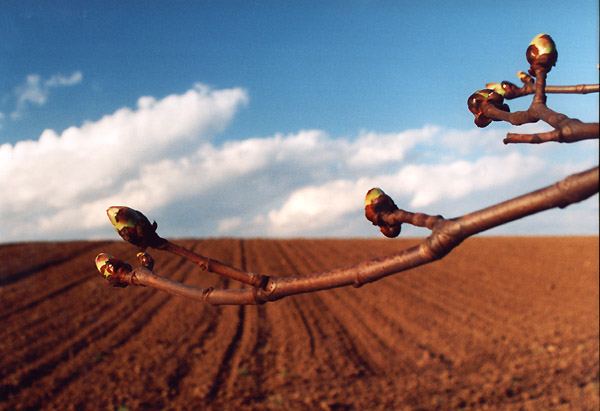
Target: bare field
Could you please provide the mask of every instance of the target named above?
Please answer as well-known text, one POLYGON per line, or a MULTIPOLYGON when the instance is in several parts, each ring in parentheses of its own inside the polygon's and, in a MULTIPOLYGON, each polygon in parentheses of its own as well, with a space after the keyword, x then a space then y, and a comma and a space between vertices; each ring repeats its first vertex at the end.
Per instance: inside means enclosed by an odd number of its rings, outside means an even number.
MULTIPOLYGON (((135 263, 135 248, 123 242, 26 243, 0 245, 0 410, 198 410, 202 409, 263 410, 487 409, 599 409, 599 240, 592 237, 525 238, 470 238, 441 261, 358 288, 347 288, 289 297, 267 305, 215 307, 143 287, 112 288, 97 274, 93 257, 104 251, 135 263)), ((263 275, 299 275, 344 266, 366 259, 393 253, 414 244, 417 240, 296 240, 222 239, 178 241, 200 253, 263 275)), ((203 272, 191 263, 154 250, 155 272, 192 285, 234 288, 240 285, 203 272)))

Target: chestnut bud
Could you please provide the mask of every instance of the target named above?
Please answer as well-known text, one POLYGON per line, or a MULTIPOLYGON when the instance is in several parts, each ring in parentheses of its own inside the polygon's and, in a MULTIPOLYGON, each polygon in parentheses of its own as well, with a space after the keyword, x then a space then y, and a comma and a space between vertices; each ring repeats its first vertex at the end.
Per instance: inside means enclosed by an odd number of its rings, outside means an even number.
POLYGON ((96 256, 95 261, 96 266, 101 275, 114 287, 127 287, 130 281, 130 275, 132 268, 128 263, 107 253, 101 253, 96 256))
POLYGON ((367 193, 365 199, 365 217, 375 225, 379 226, 382 233, 386 236, 392 238, 398 236, 401 230, 401 224, 388 225, 379 220, 379 213, 396 211, 398 208, 392 199, 379 188, 372 188, 367 193))
POLYGON ((534 81, 534 79, 528 74, 522 71, 517 71, 517 75, 524 84, 533 83, 534 81))
POLYGON ((484 115, 484 109, 487 104, 491 104, 501 110, 509 112, 510 110, 508 105, 504 104, 504 97, 497 92, 491 89, 483 89, 472 94, 468 99, 468 109, 476 116, 474 121, 477 126, 481 128, 485 127, 491 123, 493 120, 484 115))
POLYGON ((154 261, 153 257, 149 254, 144 252, 137 252, 137 257, 141 264, 152 272, 154 265, 154 261))
POLYGON ((558 56, 556 46, 551 36, 542 33, 536 36, 531 42, 526 51, 526 57, 531 66, 528 73, 535 77, 536 76, 535 71, 538 69, 542 69, 549 72, 553 66, 555 66, 558 56))
POLYGON ((144 250, 150 246, 156 248, 167 242, 156 234, 157 222, 150 224, 149 220, 140 212, 131 208, 123 206, 112 206, 107 209, 107 214, 111 223, 119 235, 126 241, 134 245, 138 246, 139 249, 144 250))
POLYGON ((510 99, 514 98, 519 96, 519 87, 512 83, 507 81, 503 81, 500 83, 490 83, 486 84, 486 89, 491 89, 505 98, 510 99))

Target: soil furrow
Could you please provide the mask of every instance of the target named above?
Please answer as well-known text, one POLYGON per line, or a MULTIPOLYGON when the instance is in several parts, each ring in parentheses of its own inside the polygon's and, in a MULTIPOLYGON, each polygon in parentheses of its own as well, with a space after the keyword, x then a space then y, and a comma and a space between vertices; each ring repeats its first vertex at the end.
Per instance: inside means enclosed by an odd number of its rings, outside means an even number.
MULTIPOLYGON (((145 288, 114 289, 107 286, 93 268, 94 253, 105 251, 135 263, 135 248, 125 242, 0 244, 0 259, 10 258, 1 270, 12 281, 0 287, 0 409, 209 410, 291 409, 295 410, 422 409, 598 409, 600 402, 598 387, 600 362, 598 313, 599 281, 598 238, 498 238, 476 237, 468 240, 442 260, 356 289, 351 287, 293 296, 257 307, 215 307, 145 288)), ((270 275, 303 275, 339 267, 400 251, 421 240, 318 240, 310 239, 268 240, 213 239, 176 241, 207 256, 250 271, 270 275)), ((201 272, 195 265, 160 251, 153 251, 157 273, 198 287, 246 287, 212 274, 201 272)))
MULTIPOLYGON (((418 289, 419 293, 414 296, 420 299, 416 305, 426 305, 437 311, 435 318, 439 321, 430 328, 439 330, 445 328, 440 325, 444 322, 462 322, 462 329, 467 325, 471 333, 468 343, 472 346, 474 338, 480 341, 488 336, 490 331, 497 331, 498 322, 502 320, 498 309, 494 310, 485 321, 478 313, 470 309, 471 303, 469 296, 455 290, 453 286, 456 282, 452 275, 444 272, 432 265, 433 272, 420 276, 419 280, 425 279, 418 289), (480 319, 479 324, 474 324, 475 319, 480 319)), ((446 344, 436 348, 420 343, 419 347, 426 351, 430 357, 439 359, 444 363, 451 364, 450 358, 455 357, 456 347, 452 351, 446 350, 446 344)), ((332 258, 327 251, 320 247, 320 253, 315 253, 314 248, 306 250, 308 261, 320 261, 332 258)), ((380 296, 386 291, 381 283, 378 282, 360 291, 369 294, 376 294, 380 296)), ((410 278, 394 278, 384 280, 387 285, 397 284, 402 285, 407 280, 410 284, 410 278)), ((434 339, 440 341, 454 337, 450 335, 445 337, 441 334, 434 339)), ((427 319, 419 320, 419 324, 427 324, 427 319)), ((331 296, 341 295, 341 292, 332 292, 331 296)), ((414 294, 413 289, 408 288, 409 294, 414 294)), ((423 334, 422 325, 420 331, 416 331, 417 334, 423 334)), ((373 330, 373 334, 377 334, 377 330, 373 330)))
MULTIPOLYGON (((43 256, 47 258, 41 261, 39 258, 32 258, 31 252, 25 253, 11 250, 11 247, 0 245, 0 260, 4 262, 0 268, 0 287, 24 280, 37 273, 46 269, 64 264, 76 257, 91 250, 97 249, 111 242, 86 242, 82 244, 77 243, 71 244, 67 247, 52 246, 52 253, 43 256)), ((16 246, 16 250, 21 249, 16 246)))
MULTIPOLYGON (((363 366, 357 370, 361 374, 365 372, 370 375, 377 374, 383 366, 389 365, 389 359, 387 364, 380 354, 387 352, 389 355, 391 347, 378 337, 380 325, 379 321, 373 321, 373 316, 368 316, 369 325, 363 319, 363 315, 377 311, 376 306, 362 304, 355 308, 356 298, 349 298, 341 299, 340 295, 356 294, 358 290, 345 288, 332 291, 328 293, 321 293, 322 297, 317 304, 323 307, 320 311, 330 313, 338 338, 343 336, 348 352, 347 357, 355 359, 356 363, 363 366), (352 310, 352 316, 347 312, 352 310)), ((309 271, 316 271, 329 269, 326 263, 340 253, 339 249, 321 246, 318 253, 310 252, 306 250, 297 253, 309 271)), ((309 250, 317 250, 315 246, 309 250)))
POLYGON ((234 378, 232 370, 233 369, 232 360, 238 347, 237 345, 241 338, 244 329, 245 307, 243 306, 239 306, 237 316, 237 325, 236 330, 223 355, 217 371, 210 388, 206 397, 210 401, 214 401, 217 396, 230 378, 234 378))
MULTIPOLYGON (((211 388, 207 396, 208 401, 214 401, 221 391, 225 390, 230 392, 240 374, 245 374, 248 370, 242 370, 239 366, 241 359, 239 356, 243 349, 242 345, 245 336, 244 334, 249 326, 246 321, 246 312, 248 308, 242 305, 237 307, 237 325, 233 337, 229 343, 222 358, 211 388)), ((232 265, 238 267, 243 270, 246 270, 246 261, 245 240, 239 239, 236 245, 236 251, 232 265)), ((236 283, 234 288, 240 288, 240 285, 236 283)))
MULTIPOLYGON (((362 357, 359 353, 354 343, 343 328, 339 326, 339 320, 336 312, 338 307, 324 305, 322 293, 303 296, 302 300, 307 301, 304 305, 309 317, 315 319, 312 326, 318 333, 322 348, 326 353, 326 362, 333 372, 343 376, 351 376, 374 373, 370 365, 370 361, 362 357), (336 359, 338 352, 342 352, 344 361, 340 364, 336 359)), ((283 247, 282 251, 284 256, 297 271, 306 273, 322 271, 323 267, 315 264, 308 256, 295 248, 283 247)))
MULTIPOLYGON (((112 334, 124 324, 123 320, 131 321, 137 317, 139 312, 151 302, 152 298, 142 298, 141 303, 139 298, 133 303, 125 301, 111 308, 119 315, 107 317, 102 317, 102 321, 96 322, 85 330, 80 330, 74 338, 70 338, 56 346, 50 347, 52 351, 47 351, 42 357, 35 359, 26 357, 25 361, 31 365, 22 374, 17 369, 17 375, 8 378, 19 381, 15 384, 4 384, 0 386, 0 399, 9 393, 14 395, 23 389, 31 386, 37 381, 53 373, 60 363, 73 362, 80 352, 88 348, 92 340, 97 346, 99 341, 116 339, 112 334)), ((94 356, 103 356, 113 348, 120 345, 133 335, 137 334, 144 325, 144 321, 148 319, 158 307, 162 305, 171 297, 166 295, 158 303, 152 306, 137 324, 133 326, 132 331, 119 339, 121 342, 117 344, 111 343, 107 344, 110 349, 101 349, 94 356)), ((76 376, 62 378, 63 382, 54 387, 55 392, 60 391, 59 387, 76 376)))

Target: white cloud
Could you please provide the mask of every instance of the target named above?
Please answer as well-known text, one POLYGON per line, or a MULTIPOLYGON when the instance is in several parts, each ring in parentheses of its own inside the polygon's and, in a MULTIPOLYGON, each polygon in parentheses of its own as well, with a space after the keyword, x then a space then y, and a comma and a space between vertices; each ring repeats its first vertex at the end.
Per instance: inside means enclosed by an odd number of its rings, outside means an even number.
POLYGON ((69 78, 59 74, 51 76, 49 79, 43 81, 39 74, 31 74, 26 77, 25 83, 19 86, 15 89, 16 103, 16 108, 11 114, 11 118, 15 119, 20 117, 25 109, 31 104, 40 106, 45 104, 49 95, 51 88, 71 86, 78 84, 82 81, 83 77, 81 71, 76 71, 69 78))
POLYGON ((319 186, 309 186, 294 190, 280 209, 273 209, 268 212, 269 229, 268 234, 276 236, 300 235, 318 229, 329 228, 339 222, 343 216, 361 209, 362 205, 362 198, 366 192, 359 182, 344 180, 334 180, 319 186))
POLYGON ((464 132, 431 125, 395 133, 360 132, 357 136, 332 137, 322 130, 302 130, 297 133, 215 143, 213 136, 225 129, 237 112, 249 99, 243 89, 214 90, 199 84, 187 92, 158 99, 142 96, 135 109, 123 108, 96 121, 70 128, 59 134, 51 130, 44 131, 38 140, 0 146, 0 188, 0 192, 7 193, 0 201, 0 226, 9 228, 0 231, 0 240, 115 236, 103 212, 110 205, 127 205, 143 211, 149 218, 158 220, 160 234, 166 236, 300 236, 379 235, 362 216, 364 195, 370 187, 379 186, 392 196, 401 208, 449 216, 457 216, 551 183, 596 161, 597 142, 585 142, 572 147, 506 146, 501 142, 505 131, 476 129, 464 132))
MULTIPOLYGON (((123 200, 133 199, 139 207, 151 201, 136 194, 135 182, 144 178, 145 173, 171 158, 177 158, 188 151, 188 147, 203 144, 214 134, 224 129, 240 106, 248 101, 246 92, 240 89, 212 90, 201 84, 181 95, 171 95, 159 100, 147 97, 140 98, 137 109, 124 108, 95 122, 88 122, 79 127, 71 127, 60 134, 46 129, 37 141, 25 141, 0 146, 0 192, 5 193, 0 204, 0 217, 9 229, 0 235, 9 238, 20 236, 52 235, 53 231, 63 233, 83 227, 97 227, 103 220, 103 211, 91 213, 92 206, 102 210, 122 198, 118 195, 125 188, 130 188, 132 193, 123 200)), ((154 183, 153 188, 159 187, 162 182, 167 188, 170 183, 163 178, 154 183)), ((160 198, 161 193, 156 191, 148 196, 160 198)))
POLYGON ((53 76, 45 82, 45 87, 69 86, 77 84, 81 82, 83 78, 83 74, 79 71, 75 71, 70 77, 66 77, 58 74, 53 76))
POLYGON ((403 161, 407 151, 413 148, 418 144, 431 143, 433 136, 439 133, 441 128, 429 125, 420 130, 409 130, 402 133, 392 133, 384 134, 371 132, 362 134, 349 146, 347 163, 355 168, 362 169, 377 167, 381 167, 387 164, 403 161))
POLYGON ((409 210, 418 211, 434 203, 449 199, 459 199, 475 192, 498 187, 540 171, 544 164, 541 159, 534 157, 525 157, 515 152, 502 157, 483 157, 473 162, 459 160, 448 164, 417 165, 412 164, 401 167, 398 172, 391 174, 381 174, 368 177, 358 177, 354 180, 336 180, 317 185, 306 186, 293 191, 281 207, 268 211, 269 235, 301 235, 305 232, 320 229, 331 229, 341 224, 345 216, 362 214, 364 196, 369 189, 376 186, 384 187, 385 191, 398 201, 400 207, 409 210))

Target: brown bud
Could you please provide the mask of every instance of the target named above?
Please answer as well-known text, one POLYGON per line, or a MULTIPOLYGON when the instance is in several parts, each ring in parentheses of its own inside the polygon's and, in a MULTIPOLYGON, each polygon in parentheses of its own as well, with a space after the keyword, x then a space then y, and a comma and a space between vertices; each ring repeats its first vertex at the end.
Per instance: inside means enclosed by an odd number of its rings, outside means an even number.
POLYGON ((504 93, 502 94, 505 98, 510 99, 514 98, 519 96, 520 92, 520 88, 514 84, 510 82, 506 81, 502 81, 501 84, 501 88, 503 89, 504 93))
POLYGON ((399 225, 381 226, 380 229, 381 233, 385 235, 386 237, 390 238, 394 238, 398 236, 400 234, 401 230, 401 224, 397 224, 399 225))
POLYGON ((96 267, 101 274, 113 287, 126 287, 131 282, 131 273, 132 269, 130 265, 124 261, 111 255, 104 253, 99 253, 95 259, 96 267))
POLYGON ((558 56, 556 46, 551 36, 542 33, 536 36, 531 42, 526 51, 526 56, 527 60, 530 64, 529 74, 535 77, 536 76, 535 71, 541 69, 549 72, 553 66, 555 66, 558 56))
POLYGON ((485 87, 489 90, 493 90, 494 91, 502 96, 506 95, 505 94, 505 90, 503 88, 501 83, 487 83, 485 87))
POLYGON ((474 121, 477 126, 481 128, 485 127, 491 123, 493 120, 484 115, 484 109, 486 105, 490 104, 501 110, 509 112, 510 110, 508 105, 504 104, 504 97, 495 91, 490 89, 483 89, 472 94, 468 99, 468 109, 476 116, 474 121))
POLYGON ((157 225, 155 221, 152 225, 144 214, 138 211, 128 207, 122 206, 112 206, 107 209, 107 214, 113 226, 120 236, 126 241, 134 245, 138 246, 139 249, 144 250, 148 247, 152 247, 157 248, 167 242, 156 234, 157 225))
POLYGON ((138 259, 142 265, 151 271, 153 270, 154 266, 154 261, 153 257, 149 254, 144 252, 138 252, 137 255, 138 259))
POLYGON ((367 193, 365 200, 365 215, 368 220, 372 222, 372 224, 380 227, 380 231, 386 236, 392 238, 397 237, 401 230, 401 224, 389 225, 380 220, 380 213, 388 212, 391 213, 399 209, 398 208, 392 199, 379 188, 372 188, 367 193))
POLYGON ((520 79, 524 84, 533 83, 534 81, 533 77, 522 71, 517 71, 517 74, 520 79))
POLYGON ((398 209, 393 200, 379 188, 372 188, 367 193, 365 200, 365 217, 375 225, 379 224, 378 214, 384 212, 393 212, 398 209))

